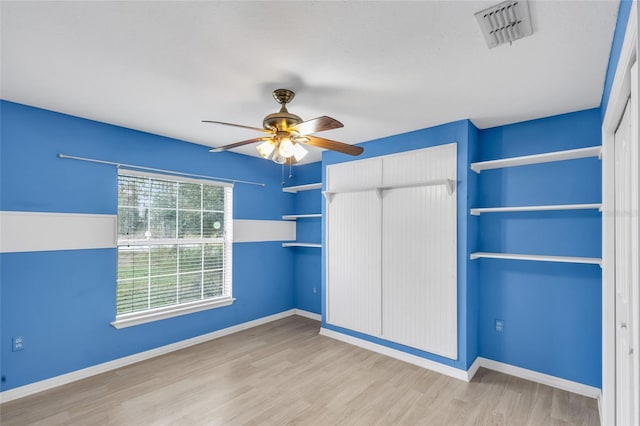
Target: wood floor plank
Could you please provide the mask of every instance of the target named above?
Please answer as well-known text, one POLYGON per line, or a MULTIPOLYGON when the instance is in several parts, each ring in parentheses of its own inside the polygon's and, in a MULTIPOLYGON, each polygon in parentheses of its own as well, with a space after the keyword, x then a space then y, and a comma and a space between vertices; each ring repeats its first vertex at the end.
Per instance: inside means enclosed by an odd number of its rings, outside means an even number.
POLYGON ((294 316, 165 355, 0 405, 0 422, 3 426, 32 425, 361 425, 599 425, 597 405, 595 400, 481 368, 470 384, 319 335, 319 322, 302 317, 294 316))

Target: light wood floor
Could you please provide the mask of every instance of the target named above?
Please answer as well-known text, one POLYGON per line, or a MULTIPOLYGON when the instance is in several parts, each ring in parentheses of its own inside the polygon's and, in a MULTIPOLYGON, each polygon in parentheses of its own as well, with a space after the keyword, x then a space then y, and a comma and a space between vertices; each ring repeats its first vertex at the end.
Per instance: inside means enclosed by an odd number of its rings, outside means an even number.
POLYGON ((50 425, 220 425, 260 424, 349 425, 436 425, 481 424, 499 425, 598 424, 598 412, 595 400, 480 368, 470 384, 318 335, 319 322, 294 316, 21 399, 0 405, 0 421, 3 426, 33 424, 50 425))

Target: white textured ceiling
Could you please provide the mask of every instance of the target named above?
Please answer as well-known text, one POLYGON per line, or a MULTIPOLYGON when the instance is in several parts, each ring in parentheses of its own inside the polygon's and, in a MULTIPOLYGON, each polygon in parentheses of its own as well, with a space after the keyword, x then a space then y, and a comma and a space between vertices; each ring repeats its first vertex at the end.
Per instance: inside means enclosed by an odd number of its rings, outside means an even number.
MULTIPOLYGON (((321 1, 269 2, 221 1, 29 2, 1 1, 1 95, 4 99, 214 147, 259 135, 252 131, 200 123, 203 118, 260 127, 264 116, 279 109, 270 93, 281 86, 297 91, 289 110, 307 120, 325 114, 344 122, 345 127, 317 135, 351 144, 467 118, 482 128, 594 107, 600 104, 619 1, 530 1, 534 35, 509 45, 488 50, 473 14, 498 1, 321 1)), ((315 148, 305 162, 319 160, 320 152, 315 148)), ((256 155, 253 145, 237 151, 256 155)))

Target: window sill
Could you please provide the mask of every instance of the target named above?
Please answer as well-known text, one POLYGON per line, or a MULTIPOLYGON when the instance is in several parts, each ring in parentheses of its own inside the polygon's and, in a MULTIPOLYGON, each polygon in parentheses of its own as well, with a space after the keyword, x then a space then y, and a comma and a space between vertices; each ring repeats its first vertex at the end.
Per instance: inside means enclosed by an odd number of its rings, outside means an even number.
POLYGON ((236 298, 228 297, 213 300, 201 301, 182 305, 156 309, 155 310, 121 315, 117 317, 115 321, 110 324, 117 329, 120 329, 179 316, 197 312, 210 309, 232 305, 236 298))

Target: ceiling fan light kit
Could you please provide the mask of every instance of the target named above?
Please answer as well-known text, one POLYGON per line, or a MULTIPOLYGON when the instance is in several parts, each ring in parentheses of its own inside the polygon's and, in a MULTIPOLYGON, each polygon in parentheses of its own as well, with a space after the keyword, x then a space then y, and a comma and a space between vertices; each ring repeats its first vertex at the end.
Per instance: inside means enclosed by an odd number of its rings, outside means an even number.
POLYGON ((286 104, 292 101, 295 96, 294 92, 288 89, 278 89, 273 92, 274 99, 281 105, 280 111, 268 115, 263 119, 263 129, 254 127, 204 119, 203 122, 226 125, 260 131, 269 134, 269 136, 254 138, 212 149, 211 152, 219 152, 254 143, 261 142, 256 148, 259 154, 265 159, 269 159, 278 164, 294 164, 302 160, 308 152, 301 144, 306 144, 355 156, 359 155, 363 152, 363 148, 310 135, 312 133, 343 127, 342 123, 328 116, 322 116, 311 120, 303 121, 301 117, 288 112, 286 104))
MULTIPOLYGON (((265 159, 270 159, 278 164, 283 164, 293 157, 297 163, 304 158, 308 152, 300 143, 295 143, 290 139, 289 135, 285 134, 286 135, 278 135, 273 139, 265 141, 258 145, 256 148, 260 155, 265 159)), ((285 132, 277 132, 279 133, 287 133, 285 132)))

